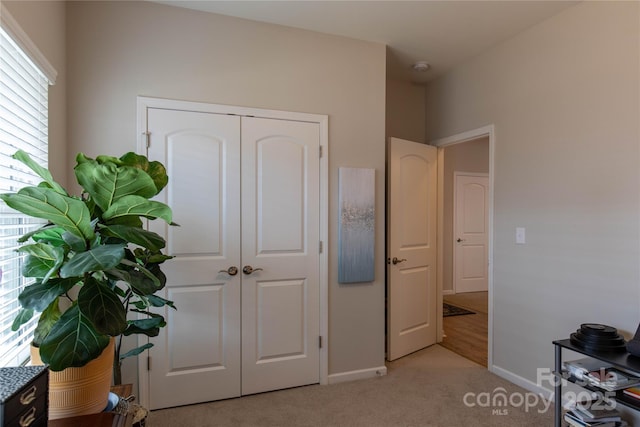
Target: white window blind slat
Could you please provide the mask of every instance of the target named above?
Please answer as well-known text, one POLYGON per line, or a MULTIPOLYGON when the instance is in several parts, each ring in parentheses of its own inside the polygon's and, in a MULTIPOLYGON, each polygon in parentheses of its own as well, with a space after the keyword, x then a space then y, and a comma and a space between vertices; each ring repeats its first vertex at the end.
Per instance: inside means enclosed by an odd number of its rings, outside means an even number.
POLYGON ((0 179, 0 186, 6 189, 6 191, 13 192, 17 191, 16 185, 22 187, 26 185, 36 185, 41 181, 34 182, 34 177, 29 175, 25 172, 13 169, 0 168, 0 174, 5 172, 8 174, 0 179))
POLYGON ((41 131, 45 126, 41 121, 46 118, 40 111, 33 110, 27 113, 21 110, 25 106, 15 103, 7 103, 0 111, 0 118, 4 123, 5 126, 9 126, 15 129, 11 134, 15 134, 17 129, 18 132, 24 132, 32 138, 37 141, 41 131), (16 114, 23 114, 20 116, 16 114))
POLYGON ((24 63, 17 60, 14 52, 3 47, 0 51, 2 58, 2 75, 6 78, 10 78, 14 83, 6 86, 23 93, 28 93, 32 95, 28 98, 34 99, 34 103, 38 98, 39 93, 38 89, 39 85, 37 83, 42 77, 27 68, 24 63))
MULTIPOLYGON (((0 29, 0 192, 15 192, 28 185, 36 185, 43 180, 21 163, 10 157, 19 149, 23 150, 42 166, 47 168, 48 148, 48 80, 38 68, 11 38, 4 29, 5 20, 1 20, 3 25, 0 29)), ((23 289, 35 281, 31 278, 25 278, 20 273, 26 256, 15 251, 20 245, 16 240, 21 236, 42 226, 47 221, 28 217, 8 207, 5 203, 0 201, 0 367, 22 364, 29 357, 29 347, 37 321, 37 316, 21 327, 19 331, 12 331, 11 326, 20 308, 18 297, 23 289)))

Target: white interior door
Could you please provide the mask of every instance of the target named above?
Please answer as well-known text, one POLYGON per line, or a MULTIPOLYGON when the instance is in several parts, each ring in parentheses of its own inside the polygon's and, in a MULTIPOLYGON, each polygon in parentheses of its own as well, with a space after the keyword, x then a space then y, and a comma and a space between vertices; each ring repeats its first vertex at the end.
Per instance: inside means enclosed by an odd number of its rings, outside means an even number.
POLYGON ((435 343, 437 335, 436 240, 437 167, 437 148, 426 145, 390 137, 389 146, 389 163, 387 192, 388 214, 388 226, 387 255, 389 259, 387 268, 388 304, 387 359, 393 360, 435 343))
POLYGON ((319 139, 319 125, 314 123, 277 121, 259 118, 242 118, 242 266, 242 395, 319 382, 319 139), (258 270, 249 274, 245 272, 248 267, 258 270))
POLYGON ((457 173, 454 176, 454 240, 454 258, 453 262, 454 276, 454 289, 456 293, 483 291, 488 291, 488 178, 487 174, 473 175, 457 173))
POLYGON ((150 140, 148 158, 162 162, 168 169, 169 185, 158 197, 173 208, 174 220, 181 227, 169 227, 155 220, 150 228, 167 239, 166 253, 176 257, 162 265, 168 281, 163 296, 174 301, 178 310, 164 309, 167 322, 150 351, 149 390, 149 408, 154 409, 215 400, 319 382, 320 290, 320 215, 319 124, 157 108, 149 108, 147 121, 150 140))
POLYGON ((241 273, 233 275, 221 271, 234 267, 240 268, 240 117, 205 113, 158 109, 148 109, 148 126, 150 133, 149 159, 163 162, 170 178, 169 184, 160 195, 160 199, 172 207, 174 218, 179 227, 169 227, 157 221, 152 222, 152 230, 164 236, 167 241, 166 253, 175 257, 162 265, 167 278, 164 297, 173 301, 178 308, 164 310, 167 325, 153 341, 154 345, 150 350, 151 368, 149 372, 150 394, 150 409, 154 409, 240 396, 240 294, 241 273))

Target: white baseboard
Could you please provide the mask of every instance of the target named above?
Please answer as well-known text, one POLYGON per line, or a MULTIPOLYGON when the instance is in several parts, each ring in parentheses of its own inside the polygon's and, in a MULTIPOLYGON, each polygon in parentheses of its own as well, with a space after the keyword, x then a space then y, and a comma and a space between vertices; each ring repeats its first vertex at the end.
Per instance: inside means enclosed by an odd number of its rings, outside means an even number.
POLYGON ((442 294, 445 295, 451 295, 455 294, 455 291, 453 290, 442 290, 442 294))
POLYGON ((387 375, 387 368, 388 367, 384 366, 365 369, 333 374, 328 375, 328 384, 333 384, 350 381, 366 379, 381 376, 387 375))
POLYGON ((525 378, 524 378, 504 369, 493 365, 490 371, 495 374, 533 393, 538 394, 544 396, 548 400, 554 400, 553 392, 546 388, 525 378))

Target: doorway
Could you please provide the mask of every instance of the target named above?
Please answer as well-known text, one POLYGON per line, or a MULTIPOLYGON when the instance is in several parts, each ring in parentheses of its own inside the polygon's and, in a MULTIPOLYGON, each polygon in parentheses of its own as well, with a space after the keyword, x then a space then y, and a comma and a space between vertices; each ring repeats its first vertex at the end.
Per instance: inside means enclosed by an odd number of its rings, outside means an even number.
MULTIPOLYGON (((438 148, 438 220, 439 245, 438 260, 438 287, 441 292, 443 302, 468 310, 475 314, 443 316, 438 343, 474 361, 491 369, 492 363, 491 345, 492 341, 492 257, 493 241, 492 237, 493 221, 493 160, 494 132, 493 125, 430 142, 438 148), (459 292, 455 286, 454 253, 459 243, 454 233, 455 171, 476 174, 486 174, 488 178, 487 211, 486 226, 487 232, 486 261, 487 290, 476 292, 459 292)), ((480 266, 481 262, 476 259, 475 265, 480 266)))

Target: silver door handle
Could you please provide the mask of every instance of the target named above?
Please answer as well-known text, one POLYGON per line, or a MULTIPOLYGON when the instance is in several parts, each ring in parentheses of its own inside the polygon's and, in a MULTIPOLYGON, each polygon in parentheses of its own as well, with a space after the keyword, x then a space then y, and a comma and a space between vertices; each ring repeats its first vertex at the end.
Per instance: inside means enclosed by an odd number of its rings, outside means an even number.
POLYGON ((261 268, 255 268, 255 269, 251 266, 249 265, 245 265, 242 270, 244 274, 250 275, 251 274, 254 272, 264 270, 261 268))
POLYGON ((228 270, 220 270, 219 273, 226 273, 230 275, 231 276, 235 276, 238 272, 238 268, 234 266, 232 266, 227 269, 228 270))
POLYGON ((401 263, 405 261, 407 261, 407 260, 403 258, 404 259, 398 259, 397 257, 393 257, 392 259, 392 263, 395 265, 399 263, 401 263))

